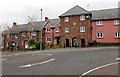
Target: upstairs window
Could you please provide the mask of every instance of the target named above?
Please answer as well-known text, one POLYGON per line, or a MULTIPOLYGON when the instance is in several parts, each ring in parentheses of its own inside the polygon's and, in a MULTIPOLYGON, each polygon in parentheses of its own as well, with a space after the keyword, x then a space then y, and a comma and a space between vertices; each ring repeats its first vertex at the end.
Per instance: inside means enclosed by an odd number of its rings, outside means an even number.
POLYGON ((46 32, 50 32, 50 28, 48 28, 47 27, 46 32))
POLYGON ((36 36, 36 32, 32 32, 32 36, 36 36))
POLYGON ((15 38, 18 38, 18 34, 15 34, 15 38))
POLYGON ((103 33, 102 32, 98 32, 97 34, 97 38, 103 38, 103 33))
POLYGON ((103 21, 96 21, 96 25, 99 25, 97 26, 102 25, 103 25, 103 21))
POLYGON ((114 20, 114 24, 116 25, 120 25, 120 20, 114 20))
POLYGON ((49 38, 48 36, 46 39, 47 42, 50 42, 51 40, 50 36, 49 38))
POLYGON ((85 16, 83 15, 81 16, 80 17, 80 21, 81 21, 85 20, 85 16))
POLYGON ((66 33, 70 32, 69 31, 69 27, 66 27, 65 30, 66 33))
POLYGON ((26 32, 22 32, 22 36, 26 36, 26 32))
POLYGON ((80 27, 80 32, 85 32, 85 27, 83 26, 80 27))
POLYGON ((115 35, 116 38, 120 38, 120 32, 116 32, 115 35))
POLYGON ((59 32, 60 30, 58 26, 56 29, 56 32, 59 32))
POLYGON ((69 22, 69 18, 67 17, 65 17, 64 20, 64 22, 69 22))

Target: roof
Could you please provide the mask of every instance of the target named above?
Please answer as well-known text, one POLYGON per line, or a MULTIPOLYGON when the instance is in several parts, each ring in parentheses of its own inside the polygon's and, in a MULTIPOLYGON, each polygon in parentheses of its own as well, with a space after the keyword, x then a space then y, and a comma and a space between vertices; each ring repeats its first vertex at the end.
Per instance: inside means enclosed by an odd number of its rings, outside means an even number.
POLYGON ((61 15, 60 16, 60 17, 69 16, 79 15, 86 14, 90 13, 90 12, 86 10, 81 7, 80 8, 77 4, 76 6, 72 8, 66 12, 61 15))
POLYGON ((8 33, 13 34, 19 33, 25 31, 40 31, 47 23, 47 21, 40 21, 38 22, 30 22, 26 24, 23 24, 14 26, 8 30, 4 31, 4 33, 10 32, 8 33))
POLYGON ((55 25, 60 23, 60 19, 58 18, 54 19, 48 19, 48 23, 52 26, 50 27, 55 27, 55 25))
MULTIPOLYGON (((96 20, 105 19, 110 19, 119 18, 118 15, 118 8, 113 8, 115 9, 110 9, 100 10, 90 11, 92 14, 92 20, 96 20)), ((119 9, 120 11, 120 8, 119 9)))

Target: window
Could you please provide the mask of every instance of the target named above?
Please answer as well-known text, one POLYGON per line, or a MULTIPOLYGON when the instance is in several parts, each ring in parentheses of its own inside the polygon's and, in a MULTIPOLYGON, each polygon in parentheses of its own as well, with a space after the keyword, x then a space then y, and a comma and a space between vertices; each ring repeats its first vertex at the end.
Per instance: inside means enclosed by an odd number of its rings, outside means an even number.
POLYGON ((103 21, 96 21, 96 25, 103 25, 103 21))
POLYGON ((50 42, 52 40, 50 39, 52 38, 48 37, 46 38, 47 42, 50 42))
POLYGON ((97 38, 103 38, 103 33, 102 32, 98 32, 97 34, 97 38))
POLYGON ((19 35, 15 34, 15 38, 18 38, 18 36, 19 35))
POLYGON ((46 32, 50 32, 50 28, 48 28, 47 27, 46 32))
POLYGON ((32 32, 32 36, 36 36, 36 32, 32 32))
POLYGON ((120 21, 118 20, 114 20, 114 24, 117 25, 119 25, 120 23, 120 21))
POLYGON ((56 29, 56 32, 59 32, 60 31, 58 26, 56 29))
POLYGON ((80 17, 80 21, 85 20, 85 16, 83 15, 81 16, 80 17))
POLYGON ((69 18, 67 17, 65 17, 64 20, 65 22, 69 22, 69 18))
POLYGON ((85 27, 83 26, 80 27, 80 32, 85 32, 85 27))
POLYGON ((116 38, 120 38, 120 32, 116 32, 115 35, 116 38))
POLYGON ((69 27, 66 27, 65 30, 66 33, 69 32, 69 27))
POLYGON ((24 45, 24 41, 20 42, 23 44, 21 45, 24 45))
POLYGON ((26 36, 26 32, 22 32, 22 36, 26 36))

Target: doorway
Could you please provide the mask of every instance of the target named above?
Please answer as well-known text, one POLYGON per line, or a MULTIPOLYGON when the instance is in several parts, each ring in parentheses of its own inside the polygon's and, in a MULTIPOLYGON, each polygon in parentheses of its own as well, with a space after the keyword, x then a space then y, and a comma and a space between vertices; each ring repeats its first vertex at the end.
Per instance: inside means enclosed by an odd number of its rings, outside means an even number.
POLYGON ((59 44, 61 43, 59 42, 60 38, 58 36, 56 39, 56 43, 59 44))
POLYGON ((85 39, 81 39, 81 47, 85 47, 85 39))
POLYGON ((66 39, 66 47, 69 47, 69 39, 66 39))
POLYGON ((78 47, 78 40, 75 36, 72 40, 72 47, 78 47))
POLYGON ((28 48, 28 42, 29 41, 25 40, 25 48, 28 48))

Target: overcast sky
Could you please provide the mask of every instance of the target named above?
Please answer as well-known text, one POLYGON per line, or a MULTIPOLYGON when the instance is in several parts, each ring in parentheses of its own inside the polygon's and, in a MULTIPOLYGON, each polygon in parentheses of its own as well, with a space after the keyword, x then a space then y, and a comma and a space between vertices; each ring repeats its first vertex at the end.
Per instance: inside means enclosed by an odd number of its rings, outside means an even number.
POLYGON ((0 0, 0 24, 6 24, 6 23, 11 25, 13 22, 17 22, 19 24, 27 23, 27 16, 33 16, 33 15, 37 16, 38 20, 42 19, 41 18, 40 9, 43 9, 43 20, 44 18, 45 17, 49 17, 50 19, 53 18, 58 18, 58 16, 65 12, 76 5, 80 5, 78 6, 82 7, 87 10, 89 9, 90 10, 98 10, 103 9, 116 8, 118 7, 118 3, 120 0, 0 0), (87 8, 87 6, 89 3, 89 8, 87 8))

